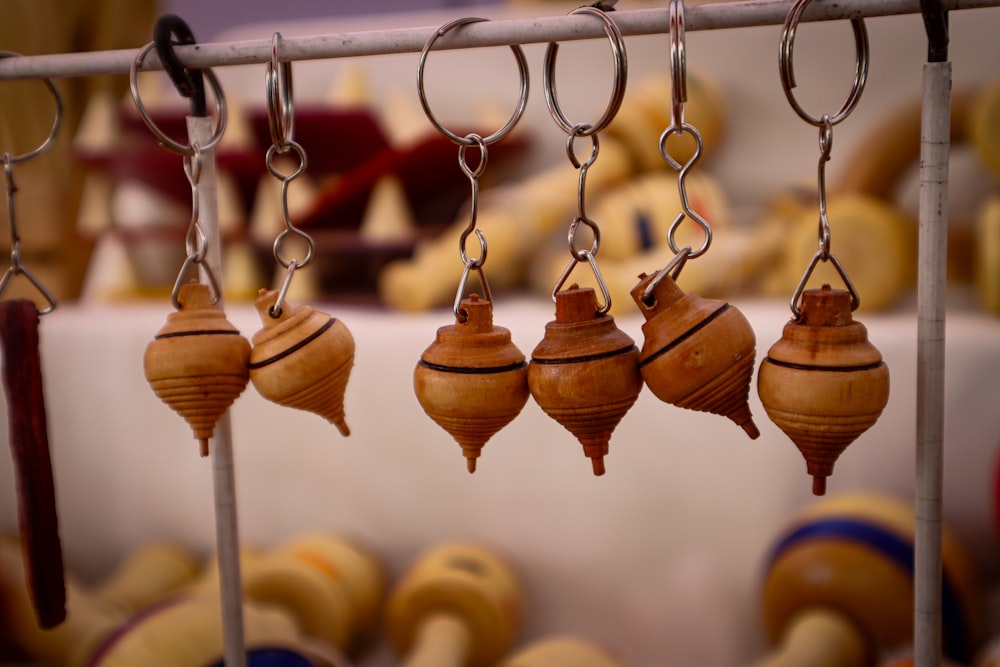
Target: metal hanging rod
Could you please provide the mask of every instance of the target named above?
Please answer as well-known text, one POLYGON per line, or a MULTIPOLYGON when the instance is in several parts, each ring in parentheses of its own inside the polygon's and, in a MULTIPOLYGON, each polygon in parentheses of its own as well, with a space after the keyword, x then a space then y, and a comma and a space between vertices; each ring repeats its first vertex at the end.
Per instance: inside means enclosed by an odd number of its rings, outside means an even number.
MULTIPOLYGON (((603 28, 583 15, 494 20, 469 25, 438 40, 437 49, 454 49, 604 38, 603 28)), ((282 61, 312 60, 419 52, 427 39, 438 27, 434 26, 282 38, 282 61)), ((0 80, 63 77, 79 77, 127 73, 137 51, 132 49, 0 58, 0 80)), ((783 24, 791 5, 791 0, 745 0, 707 4, 692 4, 685 13, 686 30, 706 30, 783 24)), ((180 45, 175 50, 184 65, 194 68, 260 64, 271 58, 271 39, 180 45)), ((821 21, 921 13, 920 0, 842 0, 838 2, 812 4, 806 10, 801 21, 821 21)), ((625 36, 667 33, 669 29, 668 8, 614 11, 611 16, 625 36)), ((943 0, 945 11, 1000 6, 1000 0, 943 0)), ((143 61, 142 70, 163 69, 154 53, 143 61)))

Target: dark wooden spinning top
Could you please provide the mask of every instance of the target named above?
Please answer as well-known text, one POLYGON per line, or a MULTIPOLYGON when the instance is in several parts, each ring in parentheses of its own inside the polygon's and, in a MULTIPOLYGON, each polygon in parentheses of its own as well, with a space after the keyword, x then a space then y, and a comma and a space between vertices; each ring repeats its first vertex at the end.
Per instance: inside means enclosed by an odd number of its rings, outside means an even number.
POLYGON ((527 367, 524 354, 512 343, 509 330, 493 324, 491 303, 473 294, 461 302, 460 309, 466 319, 456 318, 456 324, 439 328, 434 342, 423 352, 414 372, 414 387, 417 398, 425 412, 460 444, 470 473, 475 471, 477 459, 485 443, 519 414, 528 398, 527 367))
POLYGON ((782 338, 771 347, 758 372, 758 394, 770 419, 793 440, 806 460, 808 473, 814 477, 813 492, 817 495, 825 494, 826 478, 833 473, 834 463, 846 447, 876 422, 887 403, 889 394, 889 373, 880 353, 869 341, 866 328, 852 318, 850 293, 824 285, 821 289, 803 291, 799 317, 785 324, 782 338))
POLYGON ((605 474, 604 457, 608 452, 610 438, 614 429, 638 397, 643 383, 639 368, 639 352, 631 338, 617 327, 612 316, 599 313, 595 290, 574 285, 556 293, 555 319, 546 325, 544 338, 533 351, 528 371, 529 389, 534 399, 545 412, 577 437, 591 461, 595 475, 605 474))
POLYGON ((644 297, 647 287, 660 276, 658 271, 651 275, 643 275, 631 294, 646 320, 642 327, 644 341, 640 354, 640 368, 644 381, 654 394, 663 401, 681 407, 726 416, 742 428, 753 440, 760 436, 747 403, 754 369, 756 339, 753 330, 745 317, 737 308, 723 301, 706 299, 694 293, 684 293, 670 275, 663 275, 655 285, 648 298, 644 297))

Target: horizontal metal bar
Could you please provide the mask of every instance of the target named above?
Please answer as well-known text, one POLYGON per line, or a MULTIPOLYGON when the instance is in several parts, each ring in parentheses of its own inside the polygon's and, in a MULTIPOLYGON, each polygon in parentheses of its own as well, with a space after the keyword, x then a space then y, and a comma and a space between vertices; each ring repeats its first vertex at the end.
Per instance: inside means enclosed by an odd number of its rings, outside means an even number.
MULTIPOLYGON (((587 16, 563 15, 551 17, 504 19, 471 24, 441 37, 435 44, 435 49, 453 49, 605 38, 603 26, 587 16)), ((419 52, 428 38, 440 26, 431 26, 282 38, 282 61, 311 60, 419 52)), ((7 57, 0 60, 0 79, 22 79, 52 77, 76 77, 127 73, 137 53, 136 48, 78 53, 7 57)), ((695 31, 783 24, 792 0, 744 0, 739 2, 693 4, 685 9, 685 30, 695 31)), ((265 63, 271 57, 271 41, 266 39, 178 46, 176 51, 182 63, 190 68, 201 68, 265 63)), ((920 13, 920 0, 843 0, 838 2, 811 4, 804 13, 802 21, 821 21, 920 13)), ((667 33, 669 29, 667 7, 659 8, 615 11, 611 15, 625 36, 667 33)), ((943 0, 946 11, 1000 6, 1000 0, 943 0)), ((142 70, 163 69, 153 51, 144 60, 142 70)))

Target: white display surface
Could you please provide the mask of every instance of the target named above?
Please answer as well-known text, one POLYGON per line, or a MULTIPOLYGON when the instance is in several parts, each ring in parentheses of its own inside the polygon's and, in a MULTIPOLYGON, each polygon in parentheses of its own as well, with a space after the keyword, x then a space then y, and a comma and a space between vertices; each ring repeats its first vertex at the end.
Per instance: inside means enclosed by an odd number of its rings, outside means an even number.
MULTIPOLYGON (((646 389, 613 434, 605 477, 594 477, 578 442, 530 401, 518 418, 486 444, 476 474, 468 474, 459 446, 423 413, 412 392, 412 369, 438 327, 453 321, 448 310, 409 315, 317 303, 348 325, 357 341, 356 363, 346 394, 346 415, 353 435, 346 439, 320 417, 268 403, 250 386, 232 408, 240 530, 243 544, 261 549, 306 531, 327 530, 369 546, 395 578, 423 550, 444 539, 472 539, 492 546, 514 566, 526 593, 525 639, 566 631, 604 642, 635 665, 694 664, 723 667, 745 662, 762 648, 756 597, 767 549, 792 513, 811 500, 811 483, 798 450, 765 416, 754 389, 750 404, 762 436, 753 442, 728 419, 662 404, 646 389)), ((103 576, 130 550, 151 539, 168 539, 209 558, 215 544, 210 460, 201 458, 186 424, 157 398, 142 377, 142 352, 171 309, 167 303, 63 308, 41 321, 42 351, 61 532, 68 566, 87 580, 103 576)), ((992 468, 1000 441, 995 379, 1000 375, 1000 320, 958 311, 948 321, 945 514, 995 586, 999 559, 989 503, 992 468)), ((890 368, 892 391, 881 421, 844 452, 829 482, 829 493, 870 488, 912 497, 914 473, 916 324, 911 312, 861 318, 890 368)), ((553 307, 542 300, 508 299, 497 303, 495 322, 510 329, 515 343, 528 355, 540 339, 553 307)), ((783 303, 737 301, 758 335, 758 363, 790 315, 783 303)), ((0 456, 0 530, 16 531, 16 512, 10 459, 0 456)), ((248 337, 261 326, 254 310, 242 304, 228 308, 229 319, 248 337)), ((641 343, 641 316, 618 317, 620 327, 641 343)))

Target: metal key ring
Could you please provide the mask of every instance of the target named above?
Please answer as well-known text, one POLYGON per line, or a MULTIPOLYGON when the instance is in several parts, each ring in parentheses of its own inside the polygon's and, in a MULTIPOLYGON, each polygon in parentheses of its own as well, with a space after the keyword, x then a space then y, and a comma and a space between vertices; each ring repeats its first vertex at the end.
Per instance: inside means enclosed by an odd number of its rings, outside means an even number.
POLYGON ((424 82, 424 71, 428 55, 436 40, 454 28, 488 20, 481 17, 468 17, 454 20, 444 25, 434 32, 424 45, 420 56, 417 73, 418 96, 422 107, 428 119, 439 132, 453 142, 462 146, 490 145, 507 135, 519 121, 526 107, 529 90, 529 74, 527 60, 520 46, 515 44, 509 45, 516 59, 519 73, 520 87, 519 99, 514 111, 504 126, 492 134, 478 140, 460 136, 449 130, 438 121, 431 110, 426 94, 424 82))
MULTIPOLYGON (((149 52, 155 48, 155 42, 150 42, 138 52, 130 67, 130 92, 137 110, 147 126, 153 133, 161 146, 179 155, 190 156, 194 154, 195 150, 191 144, 183 144, 167 136, 155 123, 142 103, 138 85, 138 71, 149 52)), ((216 99, 216 120, 213 135, 205 145, 198 147, 202 150, 208 150, 216 145, 222 137, 225 131, 227 120, 227 107, 221 85, 210 68, 202 70, 205 78, 210 84, 216 99)))
POLYGON ((278 152, 283 153, 288 151, 293 140, 294 122, 294 114, 292 72, 291 62, 279 62, 279 44, 281 37, 279 31, 272 34, 272 46, 271 59, 265 65, 265 92, 270 133, 278 152))
MULTIPOLYGON (((787 15, 783 28, 779 52, 779 71, 783 90, 791 106, 801 118, 812 125, 819 127, 824 124, 824 119, 813 117, 802 108, 795 98, 792 90, 796 85, 794 74, 792 57, 796 30, 806 6, 812 0, 798 0, 787 15)), ((851 23, 854 34, 856 50, 856 66, 853 86, 848 97, 839 111, 835 114, 829 115, 831 126, 841 122, 856 106, 864 89, 867 77, 870 51, 867 30, 863 18, 852 18, 851 23)))
MULTIPOLYGON (((42 81, 48 88, 55 102, 55 117, 48 136, 41 144, 31 151, 18 155, 10 154, 8 159, 10 163, 23 162, 38 156, 49 150, 54 143, 60 130, 64 115, 62 100, 60 95, 51 78, 43 78, 42 81)), ((0 58, 15 57, 22 56, 22 54, 11 51, 0 51, 0 58)))
POLYGON ((672 123, 674 127, 680 127, 684 125, 684 106, 687 99, 686 58, 684 8, 683 0, 671 0, 669 6, 669 47, 671 71, 671 97, 672 123))
POLYGON ((543 74, 543 90, 548 108, 553 119, 568 134, 576 133, 582 136, 589 136, 602 130, 613 120, 625 96, 627 77, 627 58, 624 40, 620 30, 604 11, 596 7, 584 6, 573 10, 570 14, 586 13, 597 17, 603 21, 606 34, 610 42, 614 60, 614 84, 611 98, 602 116, 594 124, 574 123, 567 119, 558 102, 555 81, 556 58, 559 46, 558 42, 550 42, 545 51, 543 74), (587 127, 582 132, 578 129, 583 127, 587 127))

